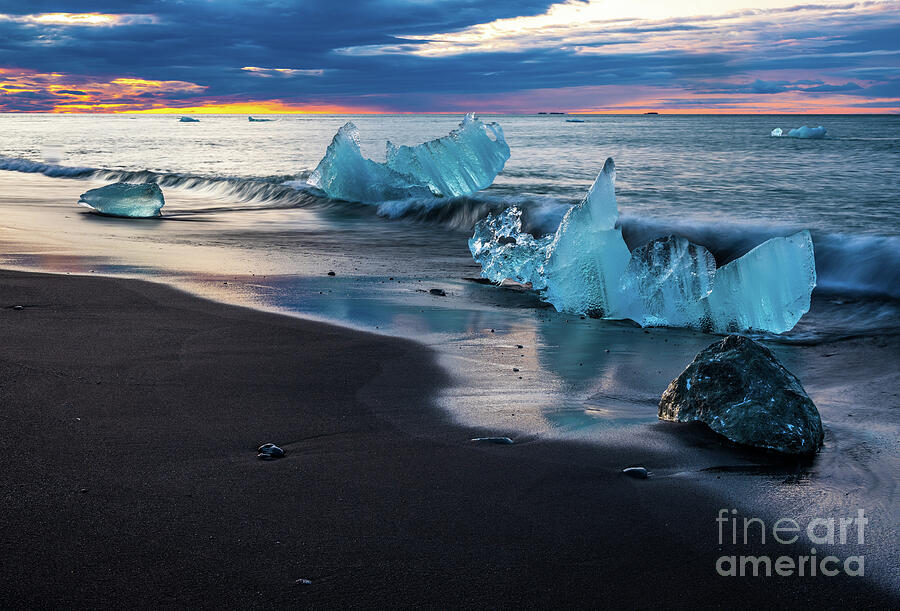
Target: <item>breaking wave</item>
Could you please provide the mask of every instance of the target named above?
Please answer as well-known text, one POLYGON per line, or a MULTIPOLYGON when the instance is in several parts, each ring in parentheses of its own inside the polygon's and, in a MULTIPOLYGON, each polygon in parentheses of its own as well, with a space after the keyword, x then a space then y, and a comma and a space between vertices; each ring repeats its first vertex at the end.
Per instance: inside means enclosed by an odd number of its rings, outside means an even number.
MULTIPOLYGON (((71 167, 16 158, 0 157, 0 170, 42 174, 49 177, 131 182, 154 182, 164 187, 199 191, 231 203, 254 203, 253 208, 336 208, 374 211, 378 216, 432 224, 468 233, 477 221, 491 213, 496 214, 515 204, 524 211, 523 224, 526 231, 539 235, 554 231, 571 203, 549 196, 528 196, 510 195, 498 189, 489 189, 472 196, 452 198, 426 197, 368 204, 343 202, 329 199, 306 183, 309 172, 292 175, 260 177, 212 177, 186 174, 71 167)), ((856 235, 821 232, 812 229, 818 279, 817 292, 900 299, 900 236, 856 235)), ((740 256, 772 237, 790 235, 805 227, 778 225, 753 225, 623 216, 619 221, 626 242, 631 250, 659 237, 675 234, 706 247, 712 252, 720 266, 740 256)), ((224 204, 210 211, 243 210, 224 204)), ((185 211, 186 215, 204 211, 185 211)))

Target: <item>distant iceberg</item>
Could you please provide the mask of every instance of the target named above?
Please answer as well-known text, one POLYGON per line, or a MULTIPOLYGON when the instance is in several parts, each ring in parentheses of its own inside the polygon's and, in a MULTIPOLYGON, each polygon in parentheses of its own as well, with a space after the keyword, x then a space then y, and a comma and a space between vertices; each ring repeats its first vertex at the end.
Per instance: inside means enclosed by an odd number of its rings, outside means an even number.
POLYGON ((164 197, 160 188, 156 183, 133 184, 119 182, 95 189, 89 190, 80 196, 79 204, 105 215, 136 218, 144 218, 160 216, 161 210, 165 203, 164 197))
POLYGON ((789 131, 788 136, 796 138, 819 139, 825 137, 827 131, 825 127, 819 126, 812 128, 805 126, 800 127, 789 131))
POLYGON ((248 120, 250 122, 271 122, 272 120, 273 119, 263 118, 255 118, 249 115, 248 120))
POLYGON ((187 116, 184 116, 180 117, 179 122, 183 122, 187 123, 194 122, 199 122, 199 119, 197 119, 187 116))
POLYGON ((644 326, 676 326, 719 332, 762 331, 782 333, 793 328, 810 306, 811 293, 817 281, 812 240, 808 231, 768 240, 741 257, 717 269, 714 258, 707 249, 676 235, 658 239, 630 252, 616 223, 619 216, 614 193, 615 165, 609 158, 584 200, 568 210, 555 234, 538 239, 521 231, 521 213, 516 207, 478 222, 469 246, 474 258, 482 267, 482 276, 498 283, 508 278, 530 285, 558 310, 610 319, 630 319, 644 326))
MULTIPOLYGON (((801 126, 801 127, 789 130, 787 136, 789 137, 805 139, 820 139, 826 137, 827 130, 823 126, 819 126, 812 128, 805 126, 801 126)), ((782 128, 776 128, 771 131, 770 135, 774 137, 780 137, 784 135, 782 128)))
POLYGON ((350 121, 338 130, 322 159, 307 181, 309 185, 322 191, 331 198, 366 203, 376 203, 414 197, 455 197, 470 194, 490 186, 509 158, 510 151, 500 126, 495 123, 484 124, 470 113, 466 115, 460 125, 447 136, 415 146, 396 146, 387 141, 385 163, 378 163, 362 156, 359 143, 359 130, 350 121))

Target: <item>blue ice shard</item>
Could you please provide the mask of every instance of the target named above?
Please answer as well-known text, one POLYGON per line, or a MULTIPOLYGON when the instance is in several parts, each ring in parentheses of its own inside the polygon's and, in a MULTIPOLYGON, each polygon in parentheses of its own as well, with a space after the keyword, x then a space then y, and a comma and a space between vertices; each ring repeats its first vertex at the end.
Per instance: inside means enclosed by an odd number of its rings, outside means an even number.
POLYGON ((363 157, 360 150, 358 129, 352 122, 348 122, 336 133, 323 158, 308 179, 308 184, 324 192, 333 199, 369 203, 418 197, 432 196, 432 192, 425 185, 419 184, 411 177, 403 175, 382 164, 363 157))
POLYGON ((365 203, 376 203, 413 197, 434 196, 455 197, 470 194, 489 186, 508 160, 510 151, 500 126, 495 123, 484 124, 470 113, 466 115, 460 125, 447 136, 415 146, 396 146, 387 141, 386 163, 378 163, 361 156, 358 129, 351 123, 345 124, 335 136, 325 155, 307 181, 309 185, 319 189, 332 198, 365 203))
POLYGON ((670 236, 654 240, 632 251, 621 282, 621 290, 630 301, 625 308, 630 317, 643 326, 665 326, 692 327, 702 320, 707 311, 702 301, 712 292, 716 271, 715 257, 704 247, 694 244, 682 237, 670 236))
POLYGON ((623 295, 618 289, 620 279, 628 263, 630 254, 620 229, 615 228, 618 215, 614 189, 615 167, 613 160, 609 158, 583 201, 569 209, 563 218, 548 249, 544 272, 546 279, 546 299, 559 310, 585 314, 596 317, 618 318, 623 295))
POLYGON ((547 236, 539 239, 521 230, 521 211, 514 206, 496 216, 490 215, 485 219, 477 223, 475 233, 469 241, 469 247, 475 261, 482 265, 482 276, 498 283, 508 278, 523 284, 531 284, 534 289, 546 288, 543 279, 543 266, 547 256, 546 251, 554 236, 547 236))
POLYGON ((111 184, 100 188, 90 190, 81 195, 78 203, 99 213, 112 216, 139 218, 161 216, 161 209, 165 203, 162 191, 156 183, 133 184, 120 182, 111 184))
POLYGON ((810 299, 817 280, 813 244, 810 233, 804 230, 788 237, 775 237, 763 243, 741 257, 716 270, 713 290, 705 300, 708 305, 708 319, 700 320, 700 327, 723 333, 752 330, 782 333, 793 328, 810 307, 810 299))
POLYGON ((194 118, 187 116, 184 116, 180 117, 179 122, 189 123, 198 122, 199 122, 199 119, 194 118))
POLYGON ((798 128, 792 129, 788 132, 788 136, 796 138, 811 139, 820 139, 825 137, 827 131, 825 127, 819 126, 812 128, 806 126, 802 126, 798 128))
POLYGON ((782 128, 778 128, 775 128, 771 131, 770 136, 775 137, 780 137, 784 134, 782 128))
POLYGON ((808 231, 769 240, 717 270, 714 257, 707 249, 675 235, 655 240, 630 252, 616 224, 618 216, 614 190, 615 165, 609 158, 584 201, 570 208, 554 235, 537 239, 521 230, 520 212, 515 208, 480 221, 469 244, 473 256, 482 266, 482 275, 496 282, 509 278, 531 285, 558 310, 611 319, 631 319, 644 326, 678 326, 718 332, 761 331, 780 333, 790 330, 809 309, 811 293, 817 281, 812 240, 808 231))

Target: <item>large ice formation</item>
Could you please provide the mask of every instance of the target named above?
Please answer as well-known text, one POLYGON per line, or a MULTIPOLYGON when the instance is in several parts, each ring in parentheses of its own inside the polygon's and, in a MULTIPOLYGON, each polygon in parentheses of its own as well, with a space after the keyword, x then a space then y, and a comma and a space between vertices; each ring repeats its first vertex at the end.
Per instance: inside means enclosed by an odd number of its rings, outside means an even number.
POLYGON ((165 203, 161 190, 156 183, 133 184, 120 182, 111 184, 100 188, 89 190, 80 196, 79 204, 92 209, 102 214, 114 216, 140 218, 160 216, 160 211, 165 203))
POLYGON ((813 139, 820 139, 825 137, 827 131, 825 127, 819 126, 812 128, 806 126, 802 126, 798 128, 792 129, 788 132, 788 136, 796 138, 813 139))
POLYGON ((810 307, 810 298, 816 279, 812 240, 808 231, 768 240, 743 256, 717 269, 713 255, 707 249, 676 235, 658 239, 630 252, 616 224, 618 213, 614 192, 615 168, 612 159, 608 159, 585 199, 567 212, 554 235, 537 238, 522 231, 520 210, 512 208, 478 222, 469 246, 475 260, 482 265, 482 275, 497 283, 507 278, 529 284, 559 311, 616 319, 631 319, 644 326, 679 326, 721 332, 757 330, 781 333, 790 330, 810 307))
POLYGON ((359 144, 359 132, 355 125, 349 122, 339 129, 318 165, 307 182, 332 198, 367 203, 372 203, 425 196, 429 197, 440 196, 453 197, 470 194, 489 186, 508 160, 510 151, 500 126, 495 123, 484 124, 470 113, 466 115, 460 125, 447 136, 414 146, 396 146, 387 141, 386 162, 378 163, 362 156, 359 144))

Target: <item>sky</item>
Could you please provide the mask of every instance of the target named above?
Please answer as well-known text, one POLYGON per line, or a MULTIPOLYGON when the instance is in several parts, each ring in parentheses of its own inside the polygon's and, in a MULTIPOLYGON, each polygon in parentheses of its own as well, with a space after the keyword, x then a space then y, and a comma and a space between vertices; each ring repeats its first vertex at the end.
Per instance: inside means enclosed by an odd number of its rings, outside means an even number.
POLYGON ((481 112, 486 113, 578 112, 787 113, 897 113, 900 109, 900 0, 852 2, 824 0, 696 0, 681 2, 653 0, 491 0, 17 0, 0 0, 0 111, 4 112, 339 113, 481 112))

